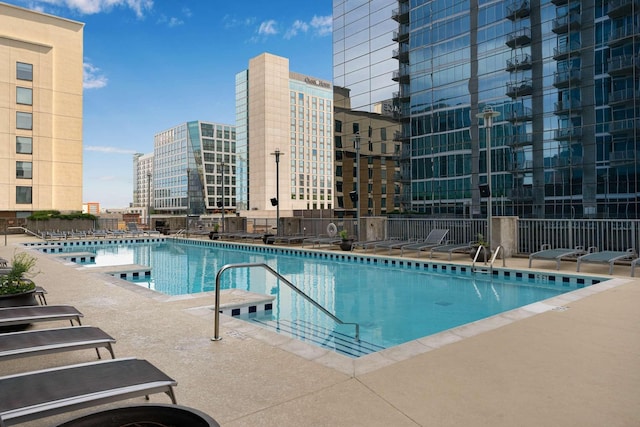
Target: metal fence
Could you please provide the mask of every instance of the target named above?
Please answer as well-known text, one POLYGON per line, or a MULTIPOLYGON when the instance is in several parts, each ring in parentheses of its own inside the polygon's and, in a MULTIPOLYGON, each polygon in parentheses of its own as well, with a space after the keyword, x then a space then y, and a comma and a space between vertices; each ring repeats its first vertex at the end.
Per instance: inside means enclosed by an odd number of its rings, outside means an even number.
MULTIPOLYGON (((625 251, 630 248, 640 253, 640 219, 627 220, 601 219, 518 219, 517 224, 517 253, 526 254, 538 251, 543 244, 548 244, 553 248, 595 247, 600 251, 625 251)), ((447 242, 464 243, 477 240, 479 234, 486 236, 486 219, 426 218, 391 218, 384 218, 384 238, 396 238, 406 240, 417 240, 426 238, 432 229, 448 229, 447 242)), ((352 218, 294 218, 280 218, 281 234, 286 235, 302 234, 312 236, 327 235, 329 224, 334 223, 338 231, 345 229, 350 236, 357 236, 356 220, 352 218)), ((81 230, 89 228, 104 229, 117 229, 118 221, 110 218, 94 222, 67 220, 49 221, 45 223, 30 223, 24 219, 5 222, 5 233, 20 232, 18 227, 25 227, 35 232, 45 230, 81 230)), ((276 218, 246 219, 245 231, 251 233, 277 233, 276 218)))
POLYGON ((519 219, 518 224, 518 253, 530 253, 539 250, 542 244, 548 244, 553 248, 573 248, 577 246, 583 246, 584 248, 595 247, 600 251, 608 250, 613 251, 625 251, 632 248, 638 252, 640 239, 640 220, 569 219, 563 220, 533 219, 519 219))

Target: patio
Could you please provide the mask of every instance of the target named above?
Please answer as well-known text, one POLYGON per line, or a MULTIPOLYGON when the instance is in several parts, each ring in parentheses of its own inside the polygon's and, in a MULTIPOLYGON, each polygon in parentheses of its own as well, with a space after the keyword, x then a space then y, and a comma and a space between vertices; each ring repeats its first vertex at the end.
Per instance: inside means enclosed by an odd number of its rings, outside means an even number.
MULTIPOLYGON (((593 426, 635 426, 640 424, 640 309, 640 281, 629 277, 630 266, 615 266, 613 280, 549 300, 553 308, 537 314, 534 309, 515 311, 390 349, 384 353, 351 360, 222 315, 221 341, 213 342, 213 294, 171 298, 111 277, 81 269, 44 254, 36 253, 42 273, 33 280, 47 289, 49 304, 72 304, 85 314, 82 324, 98 326, 116 338, 115 356, 145 358, 178 381, 176 392, 178 403, 208 413, 224 427, 255 426, 389 426, 514 426, 566 425, 593 426)), ((0 375, 96 360, 94 351, 85 350, 9 361, 0 364, 0 375)), ((88 409, 23 425, 27 426, 52 425, 96 410, 88 409)), ((10 259, 19 242, 33 239, 25 236, 8 236, 9 245, 0 247, 0 257, 10 259)), ((583 274, 600 274, 609 279, 606 265, 587 265, 583 274)), ((526 267, 527 259, 508 258, 507 267, 544 272, 526 267)), ((170 403, 165 395, 152 395, 151 402, 170 403)), ((575 273, 575 263, 563 263, 562 271, 575 273)), ((143 398, 106 406, 144 403, 143 398)), ((471 263, 468 257, 454 257, 454 262, 471 263)))

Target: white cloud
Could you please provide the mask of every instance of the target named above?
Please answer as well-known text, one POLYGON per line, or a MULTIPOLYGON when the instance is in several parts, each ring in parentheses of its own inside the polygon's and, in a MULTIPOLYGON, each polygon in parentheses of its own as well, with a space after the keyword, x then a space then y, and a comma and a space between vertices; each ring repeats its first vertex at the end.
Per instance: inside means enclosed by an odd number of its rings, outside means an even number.
POLYGON ((277 24, 275 20, 269 20, 261 23, 259 27, 258 33, 261 35, 274 35, 278 33, 278 31, 276 27, 277 24))
POLYGON ((102 88, 106 86, 108 81, 107 77, 100 73, 100 69, 96 67, 89 63, 85 62, 83 65, 83 89, 97 89, 102 88))
POLYGON ((138 18, 143 18, 146 11, 150 11, 153 7, 153 0, 33 0, 34 5, 38 6, 38 3, 43 3, 76 10, 82 14, 95 14, 103 12, 107 12, 114 7, 127 7, 133 10, 138 18))
POLYGON ((184 21, 178 18, 174 17, 169 18, 165 15, 161 15, 159 19, 157 20, 157 24, 165 24, 169 27, 171 28, 185 24, 184 23, 184 21))
POLYGON ((134 150, 125 149, 117 147, 97 146, 84 146, 85 150, 88 151, 99 152, 111 154, 121 154, 132 155, 138 152, 134 150))
POLYGON ((323 36, 330 35, 332 32, 332 16, 328 15, 329 16, 314 16, 311 21, 310 25, 315 29, 318 35, 323 36))
POLYGON ((297 20, 293 23, 293 24, 287 31, 284 36, 285 39, 290 39, 298 34, 298 32, 302 32, 306 33, 309 29, 309 25, 303 21, 297 20))

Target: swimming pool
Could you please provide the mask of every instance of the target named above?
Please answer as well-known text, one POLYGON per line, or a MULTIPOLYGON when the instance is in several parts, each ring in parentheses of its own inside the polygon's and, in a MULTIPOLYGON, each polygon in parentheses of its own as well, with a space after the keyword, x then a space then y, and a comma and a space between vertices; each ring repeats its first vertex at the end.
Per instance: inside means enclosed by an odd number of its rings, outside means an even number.
POLYGON ((501 269, 491 275, 471 273, 469 267, 430 262, 334 252, 322 254, 316 251, 282 249, 260 245, 238 245, 211 242, 167 241, 161 242, 117 244, 83 248, 96 253, 96 266, 131 264, 152 266, 152 278, 135 282, 169 296, 214 291, 216 274, 225 264, 266 263, 341 320, 360 324, 360 334, 364 349, 343 349, 341 342, 353 338, 353 326, 337 325, 323 313, 262 269, 236 269, 225 272, 221 278, 221 289, 235 288, 276 297, 271 310, 260 313, 244 314, 240 317, 287 334, 354 356, 397 345, 539 301, 598 282, 582 276, 532 274, 501 269))

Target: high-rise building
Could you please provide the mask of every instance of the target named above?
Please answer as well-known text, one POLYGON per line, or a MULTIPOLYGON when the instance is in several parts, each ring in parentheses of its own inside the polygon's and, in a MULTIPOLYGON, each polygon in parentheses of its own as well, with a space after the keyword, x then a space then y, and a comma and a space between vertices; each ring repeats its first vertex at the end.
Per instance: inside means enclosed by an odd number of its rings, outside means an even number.
POLYGON ((152 210, 157 213, 199 215, 223 210, 236 210, 236 132, 234 126, 200 121, 191 121, 156 134, 154 140, 152 191, 152 210))
POLYGON ((3 94, 0 98, 0 195, 0 217, 25 217, 38 210, 81 211, 83 207, 82 198, 82 172, 83 30, 85 24, 5 4, 0 2, 0 90, 3 94))
POLYGON ((257 211, 261 214, 271 215, 279 208, 282 213, 289 215, 295 210, 320 209, 332 209, 334 205, 333 194, 333 96, 331 83, 312 77, 289 71, 289 59, 265 53, 250 60, 248 69, 236 75, 236 124, 237 128, 238 208, 246 211, 242 215, 250 215, 251 211, 257 211))
POLYGON ((484 215, 487 207, 479 188, 491 181, 494 215, 517 215, 523 217, 570 217, 637 218, 639 213, 640 125, 640 5, 634 0, 585 1, 573 0, 437 1, 429 0, 365 2, 334 1, 334 84, 351 90, 352 109, 369 111, 374 103, 394 92, 394 111, 398 113, 401 143, 400 158, 401 203, 405 210, 444 215, 484 215), (498 114, 489 133, 480 117, 487 106, 498 114), (490 149, 491 162, 487 162, 487 145, 490 149))

